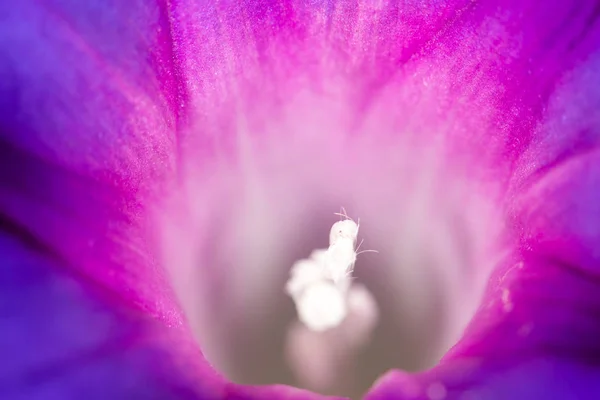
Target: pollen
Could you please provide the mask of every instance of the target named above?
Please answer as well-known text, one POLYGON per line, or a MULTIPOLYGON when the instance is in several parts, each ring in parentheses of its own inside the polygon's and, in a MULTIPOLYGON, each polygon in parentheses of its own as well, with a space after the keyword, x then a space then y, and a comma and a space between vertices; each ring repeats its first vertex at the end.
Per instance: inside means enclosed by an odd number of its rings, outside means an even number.
POLYGON ((330 231, 328 248, 314 250, 308 258, 295 262, 290 271, 290 277, 285 286, 286 293, 291 297, 295 304, 299 321, 311 330, 319 332, 331 329, 340 325, 348 315, 349 301, 349 292, 352 286, 352 275, 357 256, 356 246, 359 224, 350 219, 342 208, 344 214, 336 214, 345 218, 333 224, 330 231))
POLYGON ((303 323, 310 329, 318 332, 327 330, 337 326, 344 320, 347 314, 347 309, 345 293, 338 288, 332 283, 321 281, 307 287, 305 291, 296 299, 296 304, 299 320, 303 323))

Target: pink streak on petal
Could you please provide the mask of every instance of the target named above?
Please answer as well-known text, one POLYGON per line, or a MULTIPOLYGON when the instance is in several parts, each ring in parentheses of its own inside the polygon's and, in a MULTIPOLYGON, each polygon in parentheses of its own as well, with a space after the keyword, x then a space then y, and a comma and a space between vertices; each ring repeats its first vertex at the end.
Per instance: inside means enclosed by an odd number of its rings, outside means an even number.
POLYGON ((428 387, 433 384, 444 384, 447 399, 504 399, 557 399, 596 398, 600 392, 597 377, 600 372, 597 363, 599 326, 596 316, 600 309, 598 278, 600 210, 598 204, 600 181, 600 158, 598 151, 600 97, 597 88, 590 82, 598 82, 599 53, 596 49, 600 33, 595 13, 583 4, 579 11, 568 15, 574 32, 564 31, 546 40, 558 45, 544 49, 553 53, 558 50, 569 51, 571 68, 548 91, 548 104, 537 125, 519 146, 520 157, 516 160, 505 202, 511 233, 517 243, 513 252, 498 264, 490 280, 483 302, 462 338, 435 369, 407 378, 414 390, 409 394, 393 392, 409 384, 394 373, 374 387, 369 398, 426 399, 428 387))
POLYGON ((156 262, 148 239, 153 230, 145 211, 174 171, 177 153, 176 143, 177 93, 173 74, 167 71, 162 60, 170 58, 168 21, 156 6, 97 4, 73 2, 45 3, 20 2, 2 6, 7 23, 2 24, 2 37, 11 39, 2 42, 3 110, 0 121, 2 132, 3 173, 10 175, 2 188, 2 209, 5 214, 62 255, 85 274, 168 323, 181 324, 181 318, 160 267, 156 262), (17 178, 19 172, 28 174, 25 182, 17 178), (116 18, 118 14, 127 15, 128 20, 116 18))
POLYGON ((174 34, 179 59, 188 71, 186 85, 193 109, 202 110, 196 122, 204 134, 200 139, 203 154, 231 153, 235 141, 236 119, 228 116, 246 113, 253 122, 277 115, 278 107, 302 90, 328 91, 331 87, 341 86, 345 99, 358 119, 377 96, 385 96, 387 86, 391 85, 388 104, 395 117, 405 120, 428 110, 433 118, 418 118, 434 128, 451 114, 463 123, 453 127, 454 136, 459 142, 471 141, 470 152, 484 149, 511 160, 525 149, 548 96, 560 74, 580 61, 578 54, 588 51, 593 42, 585 40, 587 19, 594 13, 592 1, 575 6, 564 2, 544 11, 526 2, 515 1, 463 2, 401 2, 342 2, 308 7, 301 1, 261 1, 253 2, 211 4, 196 2, 181 2, 173 7, 173 18, 178 28, 174 34), (428 92, 434 97, 423 111, 417 101, 428 92), (557 33, 567 14, 569 27, 557 33), (195 16, 197 24, 190 23, 189 14, 195 16), (575 54, 572 43, 577 43, 575 54))
POLYGON ((2 230, 38 247, 23 250, 19 241, 2 245, 5 305, 2 334, 3 355, 1 397, 22 396, 29 398, 143 398, 176 399, 220 397, 225 383, 206 362, 190 332, 151 241, 155 228, 147 212, 174 172, 177 161, 177 120, 181 98, 178 94, 176 74, 170 71, 171 55, 170 30, 165 7, 144 3, 25 2, 1 4, 0 45, 0 106, 0 200, 2 230))
POLYGON ((457 355, 486 355, 543 353, 585 359, 600 351, 596 338, 600 333, 600 328, 594 315, 600 310, 600 298, 598 292, 600 233, 600 209, 597 202, 600 184, 600 154, 598 150, 600 126, 600 118, 597 113, 573 120, 570 116, 588 108, 597 109, 600 105, 600 94, 588 86, 590 79, 597 82, 600 57, 596 54, 569 75, 553 96, 550 103, 552 111, 536 133, 535 141, 525 154, 514 179, 516 189, 508 204, 509 215, 514 222, 513 229, 519 241, 518 252, 500 264, 491 280, 481 308, 465 338, 451 353, 457 355), (550 151, 532 161, 531 154, 539 153, 544 148, 550 151))
POLYGON ((9 316, 3 314, 3 342, 2 384, 0 397, 129 399, 138 398, 177 399, 200 399, 281 397, 307 399, 316 395, 284 387, 246 389, 228 384, 204 359, 179 308, 153 244, 157 227, 149 212, 175 176, 179 149, 178 124, 184 124, 186 96, 177 79, 181 70, 173 61, 169 4, 63 1, 59 2, 23 2, 0 5, 1 92, 0 135, 0 201, 3 229, 29 243, 36 243, 37 248, 21 250, 19 242, 10 242, 0 252, 6 257, 15 253, 15 260, 4 269, 9 316), (53 260, 45 260, 40 254, 52 254, 53 260))

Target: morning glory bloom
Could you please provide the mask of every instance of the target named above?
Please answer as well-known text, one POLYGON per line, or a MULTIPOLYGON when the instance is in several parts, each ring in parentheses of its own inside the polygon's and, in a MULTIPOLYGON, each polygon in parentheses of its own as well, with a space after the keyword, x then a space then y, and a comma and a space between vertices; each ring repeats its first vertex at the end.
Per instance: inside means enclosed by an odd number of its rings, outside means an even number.
POLYGON ((531 0, 349 1, 279 0, 206 1, 24 0, 0 4, 0 335, 1 399, 311 399, 326 395, 369 399, 469 400, 480 399, 591 399, 600 397, 600 185, 600 3, 594 0, 541 2, 531 0), (346 216, 361 223, 350 251, 371 250, 339 268, 339 257, 313 258, 333 245, 328 235, 343 206, 346 216), (294 270, 301 260, 330 260, 294 270))

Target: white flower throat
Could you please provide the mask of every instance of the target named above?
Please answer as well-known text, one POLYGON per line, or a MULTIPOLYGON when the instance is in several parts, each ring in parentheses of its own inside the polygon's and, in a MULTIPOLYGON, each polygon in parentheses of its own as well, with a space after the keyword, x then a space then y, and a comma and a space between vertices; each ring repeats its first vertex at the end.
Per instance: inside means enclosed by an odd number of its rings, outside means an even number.
POLYGON ((295 304, 299 320, 310 329, 314 331, 325 331, 336 327, 341 324, 348 314, 348 308, 351 296, 352 274, 357 257, 356 245, 359 228, 359 224, 350 219, 342 208, 341 215, 344 219, 333 224, 330 232, 328 249, 314 249, 309 258, 296 261, 290 271, 290 277, 286 285, 286 292, 291 297, 295 304))

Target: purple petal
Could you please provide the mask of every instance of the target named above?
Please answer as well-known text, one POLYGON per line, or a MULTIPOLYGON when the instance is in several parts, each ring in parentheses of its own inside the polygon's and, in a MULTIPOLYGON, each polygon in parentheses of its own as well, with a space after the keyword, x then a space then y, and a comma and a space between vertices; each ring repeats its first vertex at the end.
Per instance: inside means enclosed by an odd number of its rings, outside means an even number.
MULTIPOLYGON (((371 103, 378 96, 389 101, 378 127, 391 120, 401 131, 413 118, 423 123, 423 131, 434 131, 450 118, 454 124, 449 130, 457 153, 479 158, 476 172, 500 182, 509 181, 501 200, 511 224, 507 231, 510 259, 497 267, 482 307, 462 342, 448 355, 443 365, 460 365, 460 358, 476 357, 478 367, 456 369, 464 372, 458 382, 444 388, 434 387, 434 395, 455 397, 471 388, 470 379, 476 380, 486 394, 497 389, 499 398, 509 393, 522 398, 578 395, 565 385, 552 386, 552 364, 575 384, 594 374, 578 363, 586 352, 595 352, 592 338, 597 337, 597 325, 592 316, 597 298, 593 276, 598 260, 597 206, 593 200, 597 195, 597 161, 593 152, 598 124, 594 68, 599 64, 593 57, 599 42, 596 2, 564 3, 542 8, 529 1, 501 1, 493 2, 423 6, 421 2, 396 6, 383 3, 343 3, 306 10, 275 2, 235 6, 219 14, 219 27, 228 37, 224 42, 202 41, 215 57, 209 64, 192 54, 185 59, 190 69, 198 68, 207 83, 231 74, 236 79, 220 91, 213 87, 195 92, 202 103, 213 104, 205 98, 219 99, 226 91, 241 92, 241 108, 262 118, 266 110, 278 109, 272 98, 285 98, 295 91, 294 80, 309 76, 317 91, 335 72, 353 80, 340 83, 349 104, 347 115, 363 117, 360 106, 371 103), (323 66, 317 54, 333 54, 333 65, 323 66), (239 14, 261 17, 251 24, 240 23, 239 14), (516 265, 523 265, 505 285, 506 273, 516 265), (582 110, 588 110, 588 126, 579 126, 582 110), (531 385, 522 389, 523 375, 533 373, 531 385), (493 372, 509 370, 498 384, 493 372), (538 359, 522 360, 530 350, 538 359), (235 58, 227 57, 233 46, 235 58), (589 77, 576 83, 580 74, 589 77), (562 363, 557 356, 568 358, 562 363)), ((441 368, 423 376, 423 383, 435 376, 445 386, 444 373, 453 368, 441 368)), ((418 388, 416 396, 426 396, 425 383, 418 388)), ((191 28, 186 39, 203 36, 191 28)), ((228 113, 210 115, 217 120, 228 113)), ((197 12, 207 13, 200 5, 197 12)))
POLYGON ((527 112, 538 110, 539 117, 526 121, 527 131, 507 130, 509 154, 515 161, 505 202, 510 234, 516 241, 511 254, 494 270, 482 303, 463 338, 446 356, 438 368, 413 376, 395 372, 383 378, 370 394, 369 399, 397 398, 492 399, 569 399, 598 397, 600 387, 596 378, 600 372, 597 364, 599 324, 596 317, 600 304, 598 289, 600 234, 600 209, 596 200, 600 195, 600 159, 597 151, 598 145, 600 94, 594 82, 600 82, 598 46, 600 35, 596 2, 580 3, 569 11, 528 9, 529 5, 522 2, 509 11, 511 16, 527 16, 519 24, 532 32, 515 30, 514 35, 525 49, 528 41, 540 43, 535 52, 524 52, 520 58, 530 57, 526 65, 541 57, 549 57, 537 69, 521 69, 519 58, 511 62, 511 75, 525 70, 529 75, 514 106, 526 105, 527 112))
POLYGON ((2 82, 1 145, 3 182, 1 204, 5 217, 31 233, 96 281, 113 289, 150 312, 174 324, 180 319, 172 313, 173 303, 147 241, 150 232, 145 212, 168 177, 173 174, 176 161, 177 82, 162 60, 171 58, 169 24, 158 6, 80 3, 74 2, 39 3, 22 2, 17 5, 3 5, 2 44, 2 82))
MULTIPOLYGON (((105 399, 158 398, 251 398, 251 390, 230 385, 208 365, 191 335, 151 241, 155 233, 149 212, 175 172, 177 162, 178 126, 186 100, 173 51, 167 4, 71 2, 24 2, 0 5, 0 93, 2 110, 0 114, 0 202, 3 232, 0 252, 3 256, 2 283, 2 398, 92 398, 105 399)), ((270 393, 307 398, 311 395, 284 387, 267 389, 270 393)))
MULTIPOLYGON (((597 119, 584 126, 560 119, 567 114, 580 121, 577 111, 595 95, 591 84, 578 81, 580 67, 596 81, 591 55, 598 47, 597 8, 593 1, 539 8, 532 1, 466 2, 424 5, 420 2, 313 4, 263 1, 213 5, 188 0, 167 5, 82 5, 75 1, 50 5, 1 5, 0 64, 2 111, 0 118, 1 206, 5 230, 30 246, 41 243, 34 251, 8 239, 3 253, 13 262, 6 272, 7 288, 18 288, 23 300, 14 305, 15 293, 7 292, 9 345, 23 365, 5 365, 9 382, 27 382, 6 387, 11 395, 29 389, 38 397, 80 395, 81 382, 96 382, 101 398, 211 396, 254 398, 264 394, 249 388, 227 385, 207 366, 193 342, 152 242, 156 229, 149 216, 162 193, 173 184, 182 157, 200 157, 199 165, 219 155, 234 159, 236 111, 244 114, 252 127, 265 126, 304 87, 324 94, 337 79, 344 103, 343 114, 360 121, 369 107, 376 108, 373 136, 380 151, 400 132, 410 130, 425 143, 440 129, 450 137, 450 151, 459 163, 481 158, 474 174, 510 184, 505 206, 515 225, 516 251, 495 272, 482 305, 467 334, 438 368, 420 375, 391 374, 376 387, 371 397, 423 396, 453 398, 465 395, 530 398, 578 394, 552 376, 558 371, 570 384, 591 384, 592 366, 581 363, 593 353, 598 324, 593 320, 598 243, 596 193, 596 154, 585 150, 596 143, 597 119), (41 347, 36 351, 22 351, 33 343, 41 347), (79 357, 91 350, 90 363, 79 357)), ((289 394, 287 388, 265 389, 273 396, 289 394)), ((337 130, 342 137, 354 131, 344 124, 337 130)))
POLYGON ((0 44, 2 55, 0 64, 2 111, 0 115, 1 205, 4 233, 17 239, 3 238, 3 345, 2 398, 133 398, 186 398, 221 395, 225 387, 223 381, 203 360, 163 272, 156 261, 148 238, 152 233, 146 211, 176 165, 177 111, 181 100, 177 90, 177 80, 165 61, 172 58, 166 9, 155 5, 64 2, 46 3, 23 2, 1 5, 0 44))

